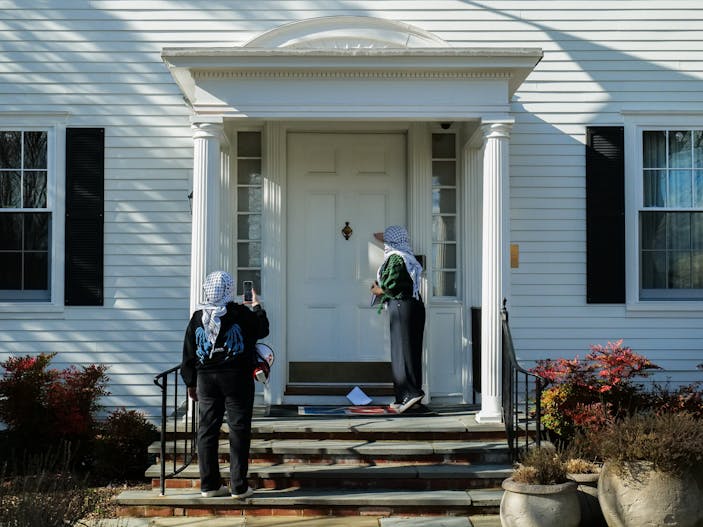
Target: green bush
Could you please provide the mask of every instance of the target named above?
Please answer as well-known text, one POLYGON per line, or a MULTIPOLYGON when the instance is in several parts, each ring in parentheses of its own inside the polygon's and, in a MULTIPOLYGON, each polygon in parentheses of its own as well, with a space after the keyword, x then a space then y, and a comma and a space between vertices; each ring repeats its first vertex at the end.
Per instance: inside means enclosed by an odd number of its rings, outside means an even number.
POLYGON ((157 427, 147 420, 143 413, 133 410, 127 410, 123 408, 112 412, 100 427, 98 436, 95 441, 94 456, 93 478, 97 481, 105 482, 120 481, 132 481, 144 478, 144 473, 150 462, 148 451, 149 445, 158 438, 157 427))

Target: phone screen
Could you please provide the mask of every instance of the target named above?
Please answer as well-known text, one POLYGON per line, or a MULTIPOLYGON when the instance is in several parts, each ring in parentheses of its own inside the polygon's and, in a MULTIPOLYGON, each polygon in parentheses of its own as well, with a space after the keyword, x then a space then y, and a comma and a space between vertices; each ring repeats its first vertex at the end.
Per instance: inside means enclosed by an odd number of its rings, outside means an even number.
POLYGON ((253 282, 251 281, 243 281, 243 291, 244 301, 247 302, 251 302, 253 299, 252 291, 253 287, 253 282))

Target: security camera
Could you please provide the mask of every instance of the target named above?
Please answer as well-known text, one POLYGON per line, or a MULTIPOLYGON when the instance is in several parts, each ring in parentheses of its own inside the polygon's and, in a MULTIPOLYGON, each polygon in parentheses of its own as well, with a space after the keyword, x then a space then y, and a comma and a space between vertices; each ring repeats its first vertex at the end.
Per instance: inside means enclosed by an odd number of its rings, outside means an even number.
POLYGON ((452 124, 451 122, 444 122, 440 123, 440 125, 443 130, 446 130, 450 128, 452 124))

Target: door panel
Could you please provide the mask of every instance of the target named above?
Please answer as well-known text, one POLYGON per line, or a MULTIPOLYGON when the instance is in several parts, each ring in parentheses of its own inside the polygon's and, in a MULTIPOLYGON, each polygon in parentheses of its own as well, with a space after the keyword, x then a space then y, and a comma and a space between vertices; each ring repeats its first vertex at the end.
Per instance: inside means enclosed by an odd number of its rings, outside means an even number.
POLYGON ((369 305, 369 287, 383 258, 383 247, 373 240, 372 233, 383 229, 387 224, 405 224, 405 136, 401 134, 326 134, 296 133, 288 135, 288 186, 289 190, 287 231, 288 249, 287 261, 288 307, 287 355, 290 362, 331 362, 335 363, 382 362, 390 360, 386 318, 369 305), (341 232, 347 221, 353 231, 347 241, 341 232))

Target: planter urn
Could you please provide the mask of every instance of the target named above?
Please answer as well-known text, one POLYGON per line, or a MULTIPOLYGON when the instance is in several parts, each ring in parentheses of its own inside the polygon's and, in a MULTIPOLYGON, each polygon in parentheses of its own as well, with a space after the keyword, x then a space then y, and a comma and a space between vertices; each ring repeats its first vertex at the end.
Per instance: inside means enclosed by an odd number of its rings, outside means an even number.
POLYGON ((606 462, 602 467, 598 485, 598 498, 604 516, 609 527, 703 527, 703 466, 699 465, 692 467, 681 474, 675 475, 656 470, 651 462, 641 461, 625 462, 621 470, 606 462))
POLYGON ((502 527, 579 527, 581 515, 577 491, 577 483, 573 481, 551 485, 537 485, 515 482, 511 477, 502 482, 504 492, 500 506, 500 518, 502 527))
POLYGON ((581 510, 581 516, 580 527, 606 527, 607 525, 602 513, 598 498, 598 492, 597 488, 599 477, 599 473, 570 473, 566 476, 578 484, 577 493, 581 510))

